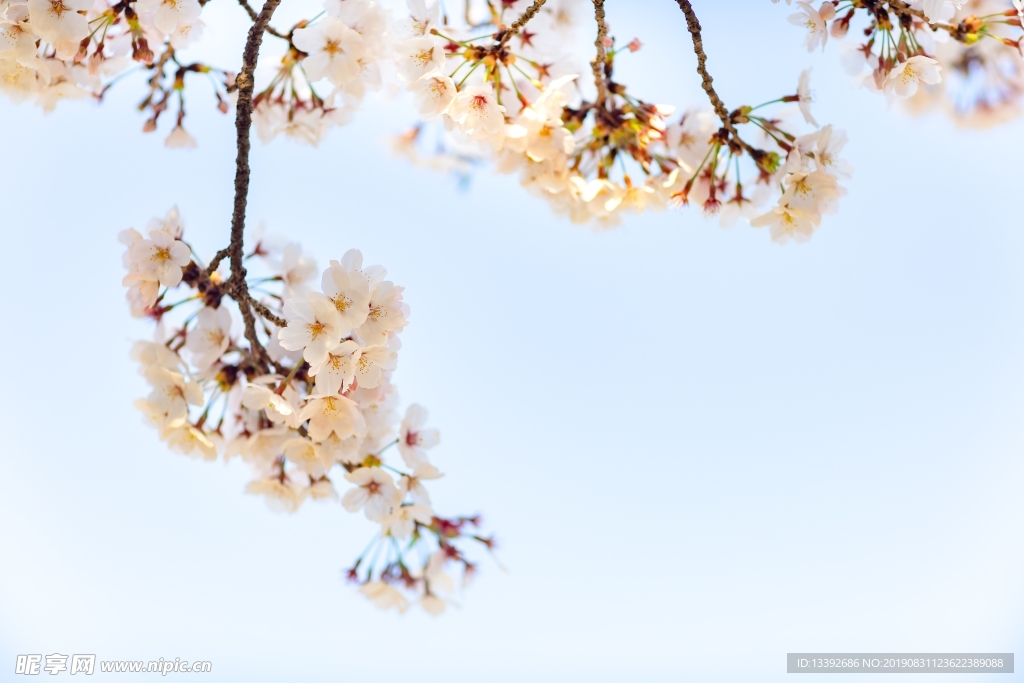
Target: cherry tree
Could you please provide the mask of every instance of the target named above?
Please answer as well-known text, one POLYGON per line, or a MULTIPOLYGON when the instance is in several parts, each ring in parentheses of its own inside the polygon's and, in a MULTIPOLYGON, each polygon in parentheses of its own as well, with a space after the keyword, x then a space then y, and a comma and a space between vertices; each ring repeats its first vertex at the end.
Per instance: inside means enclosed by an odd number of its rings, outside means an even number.
MULTIPOLYGON (((223 114, 235 110, 237 157, 229 245, 205 259, 189 246, 176 208, 142 230, 121 232, 130 313, 155 324, 153 340, 136 342, 131 354, 152 391, 136 405, 172 450, 204 460, 241 458, 254 472, 246 492, 263 497, 276 511, 293 512, 307 501, 334 502, 378 525, 369 545, 347 574, 377 606, 403 611, 414 602, 437 615, 478 568, 469 548, 494 549, 477 516, 439 516, 426 487, 442 475, 428 453, 441 440, 424 407, 411 403, 402 416, 392 378, 410 310, 383 267, 366 264, 354 248, 321 270, 296 241, 277 239, 246 223, 251 128, 264 143, 279 136, 316 146, 334 126, 358 125, 358 108, 369 92, 386 88, 410 92, 412 126, 392 142, 402 159, 442 172, 463 173, 486 162, 575 223, 612 228, 626 215, 691 205, 726 227, 743 219, 778 242, 806 241, 838 207, 853 169, 840 156, 847 139, 843 131, 815 120, 809 70, 793 76, 794 88, 753 105, 727 106, 715 89, 696 11, 689 0, 676 0, 707 103, 685 107, 647 101, 615 76, 620 59, 642 59, 640 39, 621 41, 611 33, 604 0, 466 0, 448 3, 408 0, 405 7, 386 7, 374 0, 324 0, 322 11, 286 29, 271 23, 281 0, 267 0, 258 11, 245 0, 236 0, 252 21, 238 70, 182 59, 183 50, 203 46, 203 0, 0 0, 0 88, 13 101, 31 101, 50 112, 62 99, 97 99, 141 71, 146 85, 139 105, 146 134, 164 127, 168 148, 193 148, 198 143, 186 129, 186 107, 212 86, 212 104, 223 114), (256 83, 256 63, 267 35, 278 47, 269 77, 256 83), (594 35, 592 52, 580 59, 574 39, 583 32, 594 35)), ((829 0, 793 3, 779 28, 814 52, 838 41, 843 64, 859 85, 898 102, 910 113, 939 108, 963 126, 994 126, 1018 115, 1024 91, 1023 0, 829 0)))

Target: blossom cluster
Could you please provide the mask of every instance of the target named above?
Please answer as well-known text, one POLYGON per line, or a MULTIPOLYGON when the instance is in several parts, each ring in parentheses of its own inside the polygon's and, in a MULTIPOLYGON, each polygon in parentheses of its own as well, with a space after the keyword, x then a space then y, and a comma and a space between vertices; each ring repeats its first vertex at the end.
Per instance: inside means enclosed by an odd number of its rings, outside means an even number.
POLYGON ((148 82, 150 92, 138 108, 150 114, 143 130, 155 130, 158 117, 177 101, 177 123, 168 139, 168 146, 189 147, 195 144, 181 126, 184 115, 184 82, 187 74, 203 74, 212 79, 218 109, 228 111, 227 91, 232 81, 232 74, 198 63, 181 63, 175 54, 201 38, 204 24, 200 17, 202 8, 200 0, 121 0, 114 4, 106 0, 1 0, 0 5, 0 89, 14 101, 34 101, 50 112, 61 99, 102 98, 107 89, 135 62, 151 73, 148 82), (160 54, 155 54, 151 46, 159 46, 160 54))
POLYGON ((260 139, 266 142, 281 134, 303 143, 317 145, 331 127, 345 125, 351 121, 353 112, 368 92, 380 89, 391 53, 391 20, 387 12, 372 0, 325 0, 323 12, 313 20, 300 22, 287 36, 289 45, 269 84, 254 97, 254 122, 260 139))
POLYGON ((242 459, 255 474, 245 491, 263 497, 275 511, 295 512, 305 501, 338 502, 349 512, 362 514, 379 527, 373 542, 347 574, 376 605, 404 610, 415 600, 430 613, 441 613, 455 591, 453 568, 467 580, 476 569, 459 546, 467 538, 490 548, 493 540, 478 535, 478 517, 443 518, 435 513, 426 484, 442 476, 427 452, 439 443, 439 432, 427 426, 427 410, 413 403, 400 418, 398 392, 392 381, 400 346, 398 337, 410 316, 401 288, 388 280, 381 266, 364 266, 361 252, 352 249, 320 274, 314 261, 294 243, 279 247, 255 234, 254 248, 246 256, 247 270, 263 267, 264 274, 248 279, 246 299, 219 269, 203 265, 183 238, 183 225, 175 209, 150 223, 145 236, 132 228, 121 233, 131 314, 157 322, 155 340, 137 342, 131 353, 151 391, 135 404, 172 450, 204 461, 242 459), (236 297, 260 314, 259 321, 240 311, 236 297), (389 453, 397 453, 398 462, 389 462, 389 453))
MULTIPOLYGON (((546 3, 520 33, 506 41, 505 7, 487 19, 460 27, 446 24, 442 32, 432 27, 436 17, 416 18, 410 23, 423 33, 400 52, 399 68, 415 98, 421 122, 395 143, 398 150, 418 163, 463 170, 467 158, 491 160, 499 172, 518 174, 522 186, 574 222, 609 227, 619 224, 623 215, 693 203, 728 227, 743 217, 756 226, 770 225, 774 240, 806 239, 843 192, 836 181, 841 165, 836 155, 846 138, 830 128, 799 137, 793 123, 760 115, 760 107, 743 107, 728 114, 733 127, 750 124, 758 138, 758 146, 750 145, 710 114, 693 108, 673 122, 674 105, 644 103, 613 78, 616 59, 642 49, 637 39, 618 49, 614 37, 603 37, 594 93, 589 95, 570 62, 538 46, 564 46, 573 21, 537 21, 547 16, 567 15, 581 3, 546 3), (441 118, 447 139, 441 152, 426 158, 418 152, 419 139, 425 137, 423 122, 441 118), (750 173, 746 191, 740 176, 741 160, 750 173), (776 208, 764 207, 776 195, 776 208), (449 75, 440 68, 447 62, 449 75), (824 151, 817 152, 819 137, 824 151)), ((769 102, 796 102, 808 123, 817 126, 808 109, 811 97, 806 72, 796 93, 769 102)), ((531 3, 518 1, 509 5, 518 17, 531 3)))
POLYGON ((843 66, 862 86, 901 99, 912 112, 941 108, 961 125, 984 128, 1019 116, 1024 93, 1024 54, 1021 47, 1024 0, 923 0, 901 1, 827 0, 816 7, 807 1, 796 2, 799 11, 790 16, 791 22, 806 29, 805 44, 809 51, 825 46, 829 37, 843 39, 854 25, 854 35, 863 36, 863 42, 844 42, 843 66))

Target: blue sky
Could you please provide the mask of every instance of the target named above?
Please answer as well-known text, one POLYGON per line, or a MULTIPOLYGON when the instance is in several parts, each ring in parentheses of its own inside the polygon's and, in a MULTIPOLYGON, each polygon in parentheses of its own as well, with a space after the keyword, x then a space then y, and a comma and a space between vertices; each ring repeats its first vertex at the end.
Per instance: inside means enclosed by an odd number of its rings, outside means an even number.
MULTIPOLYGON (((1024 123, 981 132, 959 130, 940 116, 912 119, 849 83, 832 42, 824 55, 806 53, 784 7, 764 2, 695 3, 704 25, 711 72, 726 104, 757 103, 792 91, 799 71, 813 64, 817 118, 848 131, 847 157, 857 169, 840 207, 808 244, 780 247, 747 225, 723 230, 691 210, 631 218, 618 230, 598 234, 555 218, 511 179, 482 171, 463 192, 454 181, 390 158, 383 140, 412 121, 408 102, 375 101, 315 150, 280 141, 254 146, 249 218, 302 243, 323 265, 355 246, 405 288, 412 313, 396 377, 404 402, 423 402, 444 438, 434 458, 447 476, 431 489, 440 513, 481 512, 500 540, 501 567, 485 558, 477 582, 445 616, 381 614, 340 579, 374 529, 338 506, 307 505, 294 516, 278 516, 242 491, 248 475, 241 464, 199 463, 167 451, 131 406, 146 390, 127 355, 131 342, 150 331, 127 314, 116 233, 179 205, 192 244, 208 255, 227 242, 234 158, 232 121, 194 99, 189 124, 201 147, 190 154, 163 149, 161 137, 141 135, 140 83, 125 82, 103 106, 69 102, 45 118, 37 109, 0 102, 6 130, 2 211, 5 389, 0 395, 5 467, 0 486, 0 661, 25 653, 96 653, 99 659, 210 659, 215 681, 347 681, 416 679, 424 681, 772 681, 785 677, 785 652, 1006 652, 1024 643, 1024 497, 1024 324, 1020 176, 1024 123)), ((646 99, 685 105, 702 103, 685 26, 674 2, 608 3, 613 33, 646 44, 621 67, 627 81, 646 99)), ((206 9, 223 64, 236 59, 244 16, 226 0, 217 0, 206 9)))

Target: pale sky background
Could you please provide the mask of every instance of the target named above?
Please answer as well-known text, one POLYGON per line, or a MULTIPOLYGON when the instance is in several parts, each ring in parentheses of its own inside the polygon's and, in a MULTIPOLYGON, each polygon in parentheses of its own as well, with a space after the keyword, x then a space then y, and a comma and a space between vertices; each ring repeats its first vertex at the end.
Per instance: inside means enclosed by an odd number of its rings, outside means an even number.
MULTIPOLYGON (((254 146, 249 218, 302 243, 323 265, 355 246, 405 288, 412 313, 396 377, 405 403, 424 402, 444 439, 433 458, 448 476, 432 488, 439 513, 481 512, 500 540, 502 569, 483 556, 479 579, 444 617, 379 612, 341 579, 374 527, 336 505, 308 504, 294 516, 277 515, 242 490, 249 474, 242 464, 199 463, 168 451, 131 405, 147 391, 127 353, 132 341, 150 334, 124 304, 117 232, 180 206, 189 240, 208 256, 227 242, 234 161, 233 117, 219 116, 200 85, 190 104, 189 127, 201 145, 194 153, 163 149, 163 134, 142 136, 138 80, 122 83, 103 106, 67 102, 46 118, 34 107, 0 102, 5 138, 1 165, 5 368, 0 407, 4 460, 0 494, 0 671, 12 672, 16 654, 95 653, 99 660, 176 658, 213 661, 212 681, 778 681, 785 678, 785 652, 1024 652, 1024 280, 1020 182, 1024 121, 985 132, 960 131, 942 116, 909 119, 878 96, 851 88, 835 47, 808 55, 784 5, 758 2, 698 2, 711 70, 727 105, 754 104, 792 91, 800 69, 813 65, 817 118, 849 131, 846 156, 857 168, 846 198, 809 244, 780 247, 745 224, 726 231, 691 210, 632 218, 616 231, 600 234, 555 218, 511 178, 480 172, 465 193, 452 180, 389 158, 383 139, 413 121, 408 102, 369 101, 352 126, 336 131, 316 150, 282 140, 254 146)), ((608 9, 614 35, 643 40, 644 50, 623 60, 623 78, 645 99, 684 105, 703 103, 683 19, 674 2, 612 0, 608 9)), ((215 0, 205 10, 221 65, 235 66, 245 24, 232 0, 215 0)))

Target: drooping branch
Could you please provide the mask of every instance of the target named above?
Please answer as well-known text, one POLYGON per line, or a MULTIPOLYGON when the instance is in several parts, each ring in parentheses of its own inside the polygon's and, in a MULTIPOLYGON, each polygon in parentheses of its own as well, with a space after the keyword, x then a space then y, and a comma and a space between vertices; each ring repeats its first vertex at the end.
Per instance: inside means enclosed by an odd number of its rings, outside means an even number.
POLYGON ((724 127, 731 135, 735 136, 735 129, 728 110, 713 87, 713 80, 706 67, 707 57, 703 47, 700 24, 689 0, 676 0, 685 17, 688 31, 691 35, 694 51, 697 57, 697 71, 701 78, 702 86, 724 127))
MULTIPOLYGON (((266 0, 249 31, 243 54, 243 63, 235 82, 238 93, 236 108, 236 123, 237 145, 234 203, 231 224, 231 237, 229 246, 219 251, 207 269, 207 274, 213 273, 224 258, 230 258, 231 275, 225 286, 225 292, 237 302, 245 324, 245 335, 250 344, 253 361, 265 371, 270 366, 270 358, 257 336, 255 317, 253 311, 254 300, 249 293, 243 260, 245 216, 250 177, 249 157, 253 102, 254 81, 253 77, 263 36, 271 17, 282 0, 266 0)), ((281 319, 274 318, 275 325, 281 319)))
POLYGON ((539 11, 547 0, 534 0, 533 4, 528 8, 524 12, 512 25, 507 28, 500 31, 495 37, 499 47, 503 47, 516 35, 522 30, 525 26, 539 11))
POLYGON ((605 42, 607 35, 607 24, 605 20, 604 0, 593 0, 595 11, 595 18, 597 26, 597 36, 595 42, 596 56, 591 65, 597 91, 596 105, 599 109, 603 107, 607 96, 606 79, 606 70, 607 59, 605 47, 605 42))

